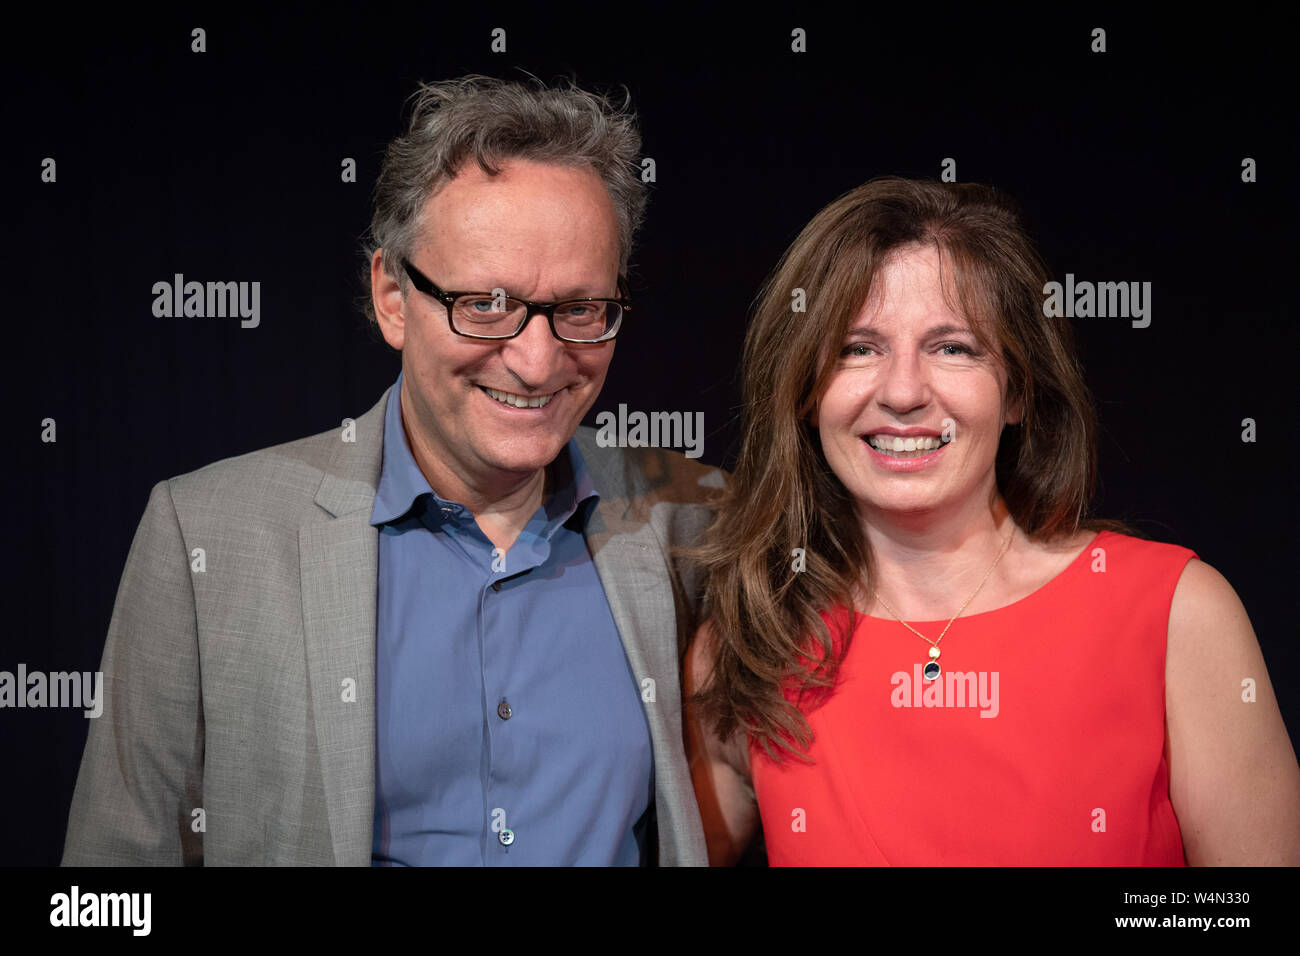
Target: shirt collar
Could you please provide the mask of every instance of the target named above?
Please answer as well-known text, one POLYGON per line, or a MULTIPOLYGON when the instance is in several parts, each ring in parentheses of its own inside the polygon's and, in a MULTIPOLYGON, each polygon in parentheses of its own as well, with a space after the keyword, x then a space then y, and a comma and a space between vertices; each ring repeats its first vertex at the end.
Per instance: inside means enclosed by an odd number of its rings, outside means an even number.
MULTIPOLYGON (((472 522, 472 516, 460 503, 441 498, 433 490, 413 457, 403 429, 400 396, 403 376, 400 372, 388 398, 385 411, 381 476, 375 497, 370 524, 377 527, 406 516, 424 495, 431 496, 433 506, 425 510, 431 515, 456 516, 472 522)), ((599 494, 575 439, 571 438, 561 450, 552 464, 553 490, 542 505, 548 534, 566 521, 590 499, 599 499, 599 494)), ((584 507, 581 517, 584 526, 593 508, 584 507)))

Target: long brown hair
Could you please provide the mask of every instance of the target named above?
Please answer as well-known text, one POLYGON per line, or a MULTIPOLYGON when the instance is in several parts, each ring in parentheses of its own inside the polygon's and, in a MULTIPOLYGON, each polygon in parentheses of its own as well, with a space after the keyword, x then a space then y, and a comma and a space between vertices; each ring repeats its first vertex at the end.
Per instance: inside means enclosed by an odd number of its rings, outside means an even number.
POLYGON ((794 240, 760 291, 743 350, 744 426, 739 459, 715 521, 691 554, 706 572, 704 611, 713 634, 711 677, 692 702, 722 738, 742 728, 777 760, 783 750, 806 760, 811 728, 782 690, 790 681, 815 699, 829 691, 853 627, 835 643, 821 614, 838 605, 852 609, 856 583, 871 578, 871 556, 849 493, 828 465, 808 416, 834 371, 836 351, 890 252, 906 245, 935 243, 948 262, 962 311, 981 345, 1002 358, 1007 372, 1007 403, 1020 402, 1024 420, 1003 431, 996 464, 996 482, 1014 520, 1032 539, 1048 540, 1086 528, 1128 531, 1120 522, 1089 520, 1085 513, 1096 482, 1096 414, 1075 355, 1072 330, 1065 318, 1044 316, 1042 291, 1049 276, 1010 199, 989 186, 882 178, 859 186, 822 209, 794 240), (793 571, 794 549, 804 549, 806 569, 793 571), (791 309, 802 289, 807 311, 791 309))

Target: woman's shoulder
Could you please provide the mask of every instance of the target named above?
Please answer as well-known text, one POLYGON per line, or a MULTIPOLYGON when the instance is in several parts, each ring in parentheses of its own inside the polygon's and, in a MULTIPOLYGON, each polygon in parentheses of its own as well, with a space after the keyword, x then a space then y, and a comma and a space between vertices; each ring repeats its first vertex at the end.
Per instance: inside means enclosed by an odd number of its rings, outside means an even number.
POLYGON ((1012 593, 1050 594, 1057 602, 1071 598, 1084 607, 1124 605, 1133 608, 1144 606, 1168 608, 1168 602, 1188 564, 1196 558, 1195 552, 1181 545, 1145 538, 1111 528, 1094 526, 1048 540, 1034 540, 1022 562, 1012 593))
POLYGON ((1118 593, 1138 601, 1155 602, 1168 610, 1171 633, 1196 628, 1199 621, 1232 619, 1238 621, 1245 617, 1241 602, 1232 586, 1220 572, 1200 558, 1194 549, 1182 545, 1110 530, 1101 530, 1090 547, 1094 571, 1104 571, 1112 585, 1122 583, 1118 593))
POLYGON ((1178 544, 1153 539, 1105 528, 1091 531, 1091 538, 1084 546, 1085 556, 1101 569, 1107 569, 1119 562, 1123 569, 1132 572, 1166 570, 1172 568, 1180 571, 1188 562, 1198 557, 1193 549, 1178 544))
POLYGON ((1184 556, 1196 554, 1193 549, 1175 543, 1100 527, 1092 532, 1098 545, 1123 548, 1130 553, 1138 554, 1184 556))

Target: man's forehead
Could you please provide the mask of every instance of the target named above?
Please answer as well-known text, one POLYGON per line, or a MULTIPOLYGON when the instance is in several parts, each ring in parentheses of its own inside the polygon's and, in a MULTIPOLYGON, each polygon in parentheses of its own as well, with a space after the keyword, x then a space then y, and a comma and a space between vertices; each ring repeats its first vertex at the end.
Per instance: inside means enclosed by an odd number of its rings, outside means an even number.
POLYGON ((463 242, 425 244, 417 252, 417 263, 445 288, 458 291, 491 291, 502 288, 509 295, 545 301, 614 294, 613 282, 617 271, 617 260, 614 254, 601 256, 591 248, 576 250, 571 254, 558 254, 554 248, 543 250, 520 249, 491 242, 484 238, 470 238, 463 242))
MULTIPOLYGON (((451 182, 425 205, 416 253, 428 268, 448 270, 455 276, 443 274, 441 282, 493 281, 491 288, 522 289, 574 296, 611 294, 607 287, 617 271, 619 259, 619 227, 611 203, 601 195, 591 195, 579 181, 556 182, 546 175, 505 185, 485 179, 472 183, 451 182)), ((597 179, 593 188, 603 193, 603 187, 597 179)))
POLYGON ((433 198, 448 192, 456 196, 467 195, 478 197, 504 191, 532 192, 543 196, 554 191, 597 188, 603 192, 604 184, 594 168, 587 164, 570 164, 518 158, 491 161, 494 172, 486 171, 476 159, 470 158, 460 163, 453 176, 443 181, 429 198, 433 198))
POLYGON ((542 168, 527 174, 519 173, 510 179, 507 171, 497 177, 490 177, 475 166, 475 172, 449 181, 429 196, 420 212, 421 231, 430 236, 437 232, 457 234, 466 230, 492 229, 501 234, 515 233, 521 236, 538 229, 586 242, 617 236, 618 222, 614 205, 603 183, 593 172, 563 167, 542 168))

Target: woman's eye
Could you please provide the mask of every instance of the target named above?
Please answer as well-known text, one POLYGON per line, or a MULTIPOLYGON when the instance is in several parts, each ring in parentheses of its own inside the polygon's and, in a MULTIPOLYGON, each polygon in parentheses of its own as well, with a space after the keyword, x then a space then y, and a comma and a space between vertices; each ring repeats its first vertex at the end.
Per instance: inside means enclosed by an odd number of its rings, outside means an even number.
POLYGON ((974 355, 973 350, 966 346, 959 343, 944 343, 940 348, 944 350, 950 349, 957 350, 953 352, 947 352, 944 354, 953 355, 961 354, 970 355, 974 355))
POLYGON ((865 357, 871 350, 870 346, 863 344, 855 344, 849 346, 842 350, 841 355, 846 357, 850 356, 859 357, 865 357))

